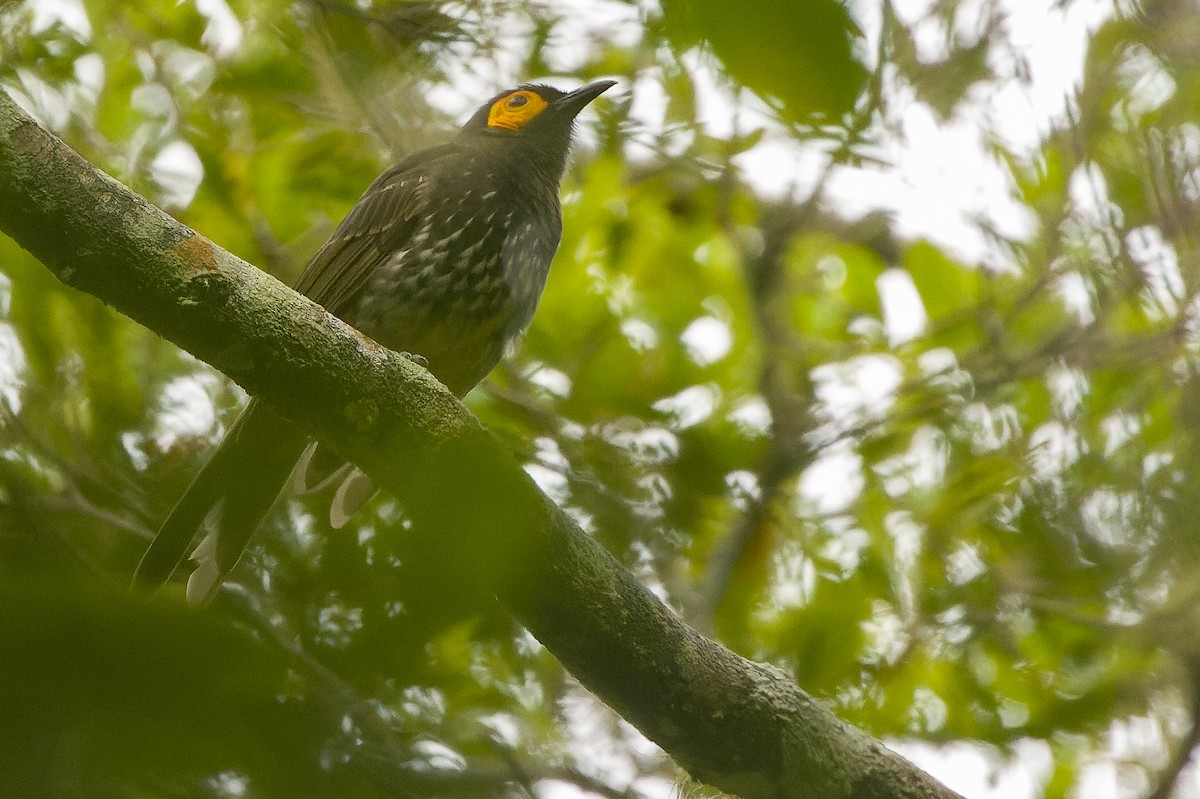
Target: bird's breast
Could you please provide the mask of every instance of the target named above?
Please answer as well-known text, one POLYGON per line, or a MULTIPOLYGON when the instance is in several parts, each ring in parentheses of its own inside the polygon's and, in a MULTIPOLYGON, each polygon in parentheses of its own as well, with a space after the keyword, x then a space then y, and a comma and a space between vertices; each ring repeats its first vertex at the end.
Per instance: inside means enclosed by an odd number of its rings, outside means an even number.
POLYGON ((555 195, 551 203, 520 201, 497 188, 470 187, 435 199, 412 227, 412 233, 383 258, 370 277, 351 322, 387 347, 425 357, 431 372, 457 394, 465 394, 494 367, 512 340, 528 325, 542 291, 562 228, 555 195))

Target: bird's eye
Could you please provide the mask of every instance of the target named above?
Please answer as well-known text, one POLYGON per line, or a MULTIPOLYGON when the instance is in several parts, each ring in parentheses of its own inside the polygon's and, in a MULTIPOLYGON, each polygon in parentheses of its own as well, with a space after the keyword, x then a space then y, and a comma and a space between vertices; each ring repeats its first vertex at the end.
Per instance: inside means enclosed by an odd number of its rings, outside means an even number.
POLYGON ((515 132, 542 113, 550 105, 537 92, 523 89, 513 91, 496 99, 488 111, 487 124, 489 129, 501 129, 515 132))

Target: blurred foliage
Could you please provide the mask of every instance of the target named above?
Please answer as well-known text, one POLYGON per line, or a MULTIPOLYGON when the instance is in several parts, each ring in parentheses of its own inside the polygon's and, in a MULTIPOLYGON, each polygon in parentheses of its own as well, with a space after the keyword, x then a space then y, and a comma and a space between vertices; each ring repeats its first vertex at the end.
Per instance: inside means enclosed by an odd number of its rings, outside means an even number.
MULTIPOLYGON (((519 452, 547 491, 690 621, 746 655, 775 663, 872 735, 933 743, 973 741, 1001 763, 1021 745, 1039 741, 1054 762, 1043 795, 1077 797, 1089 766, 1111 759, 1127 785, 1170 783, 1195 735, 1200 657, 1196 618, 1200 453, 1197 223, 1200 219, 1200 18, 1190 0, 1148 0, 1091 31, 1082 85, 1032 149, 1008 144, 970 109, 985 89, 1029 80, 999 4, 937 0, 919 21, 875 1, 872 42, 834 0, 771 3, 771 15, 720 2, 552 4, 306 0, 48 4, 0 1, 0 84, 82 154, 220 244, 289 281, 387 160, 440 139, 478 101, 517 79, 619 77, 623 89, 584 117, 581 150, 564 189, 564 240, 537 318, 519 350, 469 401, 483 421, 519 452), (948 124, 974 119, 1029 222, 1026 235, 1005 237, 980 220, 986 266, 937 241, 902 236, 886 212, 849 219, 826 194, 839 174, 880 163, 911 105, 948 124), (785 198, 759 190, 742 166, 760 148, 812 154, 824 171, 785 198), (920 322, 903 335, 890 317, 900 295, 920 322), (1134 724, 1155 734, 1116 751, 1114 735, 1134 724)), ((0 242, 0 794, 27 796, 507 796, 567 782, 604 796, 660 795, 675 770, 566 677, 554 660, 486 598, 468 589, 471 555, 410 530, 401 508, 380 497, 351 530, 325 530, 313 499, 285 499, 218 602, 200 614, 185 609, 177 587, 148 600, 123 591, 143 546, 243 400, 227 380, 91 299, 65 289, 7 238, 0 242)))
POLYGON ((797 121, 813 121, 824 116, 836 122, 853 110, 865 84, 867 73, 852 51, 853 38, 860 33, 847 9, 836 0, 760 0, 752 8, 717 0, 666 0, 662 3, 664 31, 675 48, 685 50, 703 41, 720 60, 729 78, 767 100, 774 101, 785 118, 797 121))

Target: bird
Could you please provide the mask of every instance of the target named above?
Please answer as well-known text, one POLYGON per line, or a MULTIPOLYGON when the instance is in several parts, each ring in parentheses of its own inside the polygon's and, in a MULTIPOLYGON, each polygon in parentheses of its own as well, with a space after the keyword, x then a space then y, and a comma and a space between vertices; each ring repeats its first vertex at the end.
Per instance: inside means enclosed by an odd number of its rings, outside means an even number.
MULTIPOLYGON (((366 190, 307 265, 294 287, 369 337, 423 365, 453 393, 462 398, 490 372, 531 322, 561 237, 562 221, 559 194, 578 113, 617 82, 603 79, 566 92, 544 84, 526 83, 493 96, 446 142, 408 155, 382 173, 366 190)), ((185 595, 192 604, 209 603, 241 556, 255 530, 289 480, 297 491, 316 490, 340 480, 330 511, 331 525, 339 528, 375 491, 364 473, 328 453, 261 399, 252 398, 160 527, 135 570, 134 585, 153 590, 170 580, 200 529, 208 531, 191 555, 197 566, 189 577, 185 595)))

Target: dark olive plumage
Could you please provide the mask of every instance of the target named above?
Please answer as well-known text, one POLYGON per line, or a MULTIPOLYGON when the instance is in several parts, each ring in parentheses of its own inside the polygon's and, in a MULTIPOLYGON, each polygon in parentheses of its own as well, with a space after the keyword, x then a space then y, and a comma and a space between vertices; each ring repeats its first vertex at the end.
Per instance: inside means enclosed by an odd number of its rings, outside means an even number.
MULTIPOLYGON (((492 370, 508 346, 530 323, 562 231, 558 193, 577 113, 614 83, 602 80, 568 94, 544 85, 525 85, 496 95, 479 109, 450 142, 410 155, 386 171, 370 186, 305 269, 295 288, 386 346, 421 357, 434 375, 458 396, 465 395, 492 370)), ((196 549, 200 566, 189 582, 188 599, 204 602, 214 594, 309 444, 306 436, 264 404, 253 399, 165 522, 137 568, 135 582, 152 587, 165 583, 184 555, 197 530, 216 507, 209 535, 196 549)), ((360 504, 372 491, 356 469, 336 497, 348 507, 360 504)), ((315 469, 307 452, 300 473, 315 469)))

